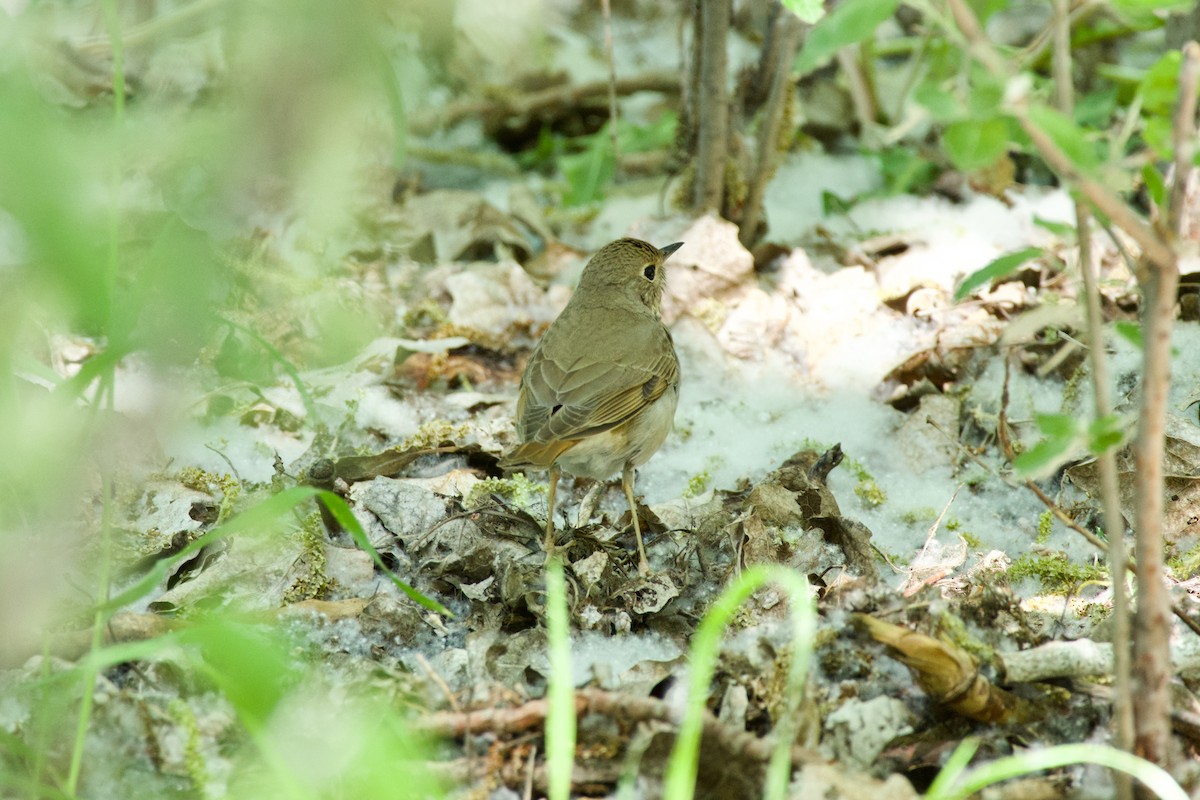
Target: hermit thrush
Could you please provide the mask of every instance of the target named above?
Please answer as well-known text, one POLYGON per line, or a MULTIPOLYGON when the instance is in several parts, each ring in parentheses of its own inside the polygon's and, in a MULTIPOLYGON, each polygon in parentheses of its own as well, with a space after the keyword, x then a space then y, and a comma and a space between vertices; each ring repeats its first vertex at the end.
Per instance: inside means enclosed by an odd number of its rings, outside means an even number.
POLYGON ((501 459, 502 468, 548 468, 550 478, 545 549, 552 553, 555 494, 560 472, 603 480, 620 471, 637 541, 640 574, 650 573, 634 499, 634 468, 646 462, 660 447, 672 425, 679 389, 679 363, 670 334, 661 320, 661 299, 664 286, 663 262, 683 243, 672 244, 660 249, 640 240, 624 238, 602 247, 585 267, 578 288, 563 311, 542 337, 522 375, 515 421, 521 444, 501 459))

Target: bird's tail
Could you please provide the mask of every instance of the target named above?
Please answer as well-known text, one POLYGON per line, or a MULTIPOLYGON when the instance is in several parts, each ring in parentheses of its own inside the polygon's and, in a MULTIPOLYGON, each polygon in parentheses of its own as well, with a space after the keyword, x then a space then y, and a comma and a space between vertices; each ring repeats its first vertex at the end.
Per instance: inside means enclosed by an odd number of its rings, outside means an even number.
POLYGON ((534 441, 523 443, 507 453, 500 458, 499 466, 506 470, 537 469, 548 469, 556 462, 561 455, 577 444, 578 440, 542 442, 534 441))

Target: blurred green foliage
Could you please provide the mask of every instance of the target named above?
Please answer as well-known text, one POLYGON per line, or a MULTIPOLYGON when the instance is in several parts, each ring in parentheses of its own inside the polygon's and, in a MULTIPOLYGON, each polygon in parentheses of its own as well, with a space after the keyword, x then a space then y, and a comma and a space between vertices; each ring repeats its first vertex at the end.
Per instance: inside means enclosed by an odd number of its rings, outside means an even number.
MULTIPOLYGON (((367 682, 324 685, 330 677, 271 626, 240 620, 231 609, 135 644, 100 646, 106 623, 125 603, 104 603, 116 590, 109 580, 116 497, 156 463, 150 436, 111 411, 132 401, 152 424, 169 425, 179 399, 170 395, 130 396, 125 371, 132 363, 169 387, 176 376, 214 385, 223 379, 215 356, 225 352, 226 378, 273 383, 305 366, 341 359, 380 332, 382 322, 328 299, 313 304, 313 288, 348 275, 371 171, 403 158, 403 106, 389 52, 395 45, 387 3, 331 4, 308 0, 254 4, 200 2, 172 9, 110 1, 96 6, 48 2, 0 19, 0 443, 0 605, 22 613, 0 613, 0 635, 10 656, 39 650, 37 636, 93 621, 91 653, 72 666, 46 658, 2 685, 17 732, 0 734, 0 795, 7 797, 334 797, 427 797, 441 792, 420 767, 425 747, 406 726, 395 697, 367 682), (163 774, 129 747, 154 731, 121 718, 119 710, 139 705, 149 719, 160 714, 191 730, 188 779, 163 774), (197 760, 197 715, 219 716, 231 709, 238 724, 223 726, 233 774, 216 775, 197 760), (120 674, 131 661, 146 664, 139 697, 123 697, 120 674), (380 764, 405 765, 403 786, 380 764), (385 148, 363 150, 366 131, 385 148)), ((319 423, 310 401, 308 424, 319 423)))
MULTIPOLYGON (((529 168, 553 168, 561 174, 566 183, 560 199, 568 207, 588 206, 603 200, 615 177, 616 167, 610 123, 606 123, 599 131, 585 136, 565 137, 543 129, 535 148, 524 155, 520 161, 529 168)), ((621 153, 642 153, 668 149, 673 144, 678 126, 678 116, 672 111, 664 111, 652 122, 643 125, 620 119, 618 126, 617 146, 621 153)))

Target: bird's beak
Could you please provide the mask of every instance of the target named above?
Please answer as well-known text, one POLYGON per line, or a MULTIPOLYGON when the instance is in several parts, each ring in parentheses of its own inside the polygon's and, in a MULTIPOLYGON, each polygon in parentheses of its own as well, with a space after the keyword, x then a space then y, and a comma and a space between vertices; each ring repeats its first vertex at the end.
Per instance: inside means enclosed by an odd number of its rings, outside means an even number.
POLYGON ((684 244, 683 242, 679 242, 670 244, 660 249, 659 253, 663 256, 664 261, 684 244))

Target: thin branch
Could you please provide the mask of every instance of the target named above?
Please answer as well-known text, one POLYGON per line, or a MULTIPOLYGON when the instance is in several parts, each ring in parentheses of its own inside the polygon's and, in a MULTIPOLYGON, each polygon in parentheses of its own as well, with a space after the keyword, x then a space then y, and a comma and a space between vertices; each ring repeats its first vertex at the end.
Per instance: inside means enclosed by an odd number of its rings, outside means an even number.
MULTIPOLYGON (((1113 598, 1113 678, 1115 690, 1113 694, 1114 740, 1119 749, 1132 753, 1134 744, 1134 718, 1131 689, 1130 612, 1125 579, 1127 564, 1125 541, 1125 522, 1120 510, 1118 478, 1114 451, 1110 448, 1099 454, 1098 460, 1113 598)), ((1094 419, 1099 420, 1108 416, 1112 409, 1103 328, 1103 317, 1098 286, 1098 271, 1091 234, 1091 215, 1088 207, 1077 199, 1075 207, 1079 270, 1083 281, 1089 357, 1091 363, 1094 400, 1094 419)), ((1055 0, 1053 67, 1056 106, 1068 116, 1073 111, 1073 83, 1071 71, 1069 0, 1055 0)), ((1118 800, 1131 800, 1134 791, 1131 777, 1122 773, 1114 774, 1114 786, 1118 800)))
POLYGON ((673 94, 680 92, 679 76, 673 72, 654 72, 613 82, 608 79, 576 85, 557 86, 513 98, 492 98, 484 101, 474 100, 456 103, 422 114, 414 114, 411 119, 411 132, 417 135, 428 135, 443 127, 449 127, 466 119, 478 117, 523 117, 552 109, 576 106, 585 100, 607 95, 611 90, 620 97, 642 91, 651 91, 673 94))
MULTIPOLYGON (((539 699, 511 708, 489 708, 463 712, 437 712, 422 718, 417 724, 422 731, 436 736, 457 737, 484 732, 503 735, 510 735, 540 729, 544 722, 548 707, 547 700, 539 699)), ((577 719, 592 714, 607 716, 625 723, 654 721, 672 724, 678 724, 678 715, 670 705, 653 697, 639 697, 608 691, 587 689, 575 691, 575 706, 577 719)), ((748 760, 766 763, 773 757, 774 743, 770 737, 762 737, 720 721, 709 712, 705 712, 703 733, 723 742, 727 751, 738 754, 748 760)), ((818 763, 825 761, 819 754, 795 745, 791 752, 792 764, 818 763)))
MULTIPOLYGON (((1170 599, 1165 586, 1163 548, 1165 422, 1171 375, 1170 341, 1174 320, 1179 274, 1175 265, 1151 261, 1143 271, 1143 387, 1135 448, 1135 481, 1137 501, 1135 551, 1139 596, 1136 614, 1137 636, 1134 642, 1135 677, 1139 701, 1135 718, 1137 752, 1147 759, 1166 767, 1174 760, 1170 724, 1171 699, 1169 681, 1170 599)), ((1195 134, 1195 94, 1200 71, 1200 46, 1193 42, 1184 48, 1179 81, 1179 95, 1173 129, 1176 161, 1166 218, 1172 235, 1177 236, 1184 216, 1185 189, 1191 177, 1191 141, 1195 134), (1181 153, 1188 155, 1186 161, 1180 161, 1181 153)))
POLYGON ((788 96, 792 90, 791 70, 794 52, 798 46, 802 23, 795 15, 785 10, 780 10, 776 15, 771 42, 772 54, 766 57, 767 62, 774 65, 774 72, 770 77, 770 92, 760 125, 758 140, 758 157, 756 167, 749 184, 739 235, 742 244, 748 247, 754 242, 762 216, 765 189, 776 167, 788 96))
POLYGON ((602 15, 604 23, 604 36, 605 52, 609 70, 609 122, 612 141, 614 164, 615 169, 620 170, 620 154, 618 128, 618 114, 616 84, 616 70, 613 49, 611 10, 610 0, 601 0, 602 15))
POLYGON ((705 0, 699 4, 702 38, 695 44, 699 48, 700 80, 700 93, 694 98, 696 111, 693 120, 698 132, 697 152, 693 202, 695 209, 701 212, 720 211, 723 202, 728 143, 728 127, 729 109, 727 79, 727 46, 731 11, 731 0, 705 0))
POLYGON ((1168 208, 1168 227, 1175 236, 1182 234, 1185 206, 1185 199, 1193 164, 1195 149, 1197 101, 1196 94, 1197 83, 1200 78, 1200 45, 1191 41, 1182 51, 1183 58, 1179 80, 1179 104, 1173 122, 1173 178, 1168 208))
POLYGON ((836 58, 842 74, 845 78, 858 124, 864 135, 871 130, 878 118, 878 105, 864 66, 860 45, 849 45, 837 51, 836 58))

